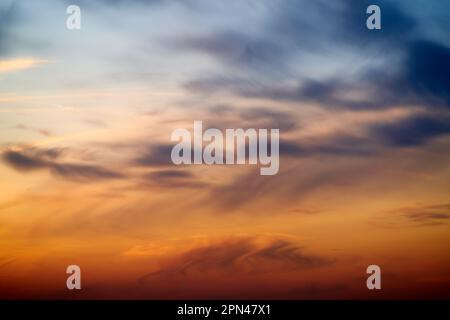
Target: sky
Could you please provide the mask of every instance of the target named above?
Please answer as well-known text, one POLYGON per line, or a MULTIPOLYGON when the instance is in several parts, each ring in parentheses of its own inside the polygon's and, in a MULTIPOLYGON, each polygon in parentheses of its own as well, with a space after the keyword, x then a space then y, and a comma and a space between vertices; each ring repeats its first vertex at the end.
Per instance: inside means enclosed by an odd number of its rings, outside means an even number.
POLYGON ((450 46, 450 1, 378 1, 212 0, 140 0, 56 1, 0 0, 0 241, 0 298, 57 299, 231 299, 409 299, 450 297, 450 46), (171 132, 179 127, 192 130, 194 121, 203 121, 204 128, 280 128, 280 167, 277 175, 261 176, 256 165, 174 165, 171 161, 171 132), (66 266, 76 264, 82 269, 82 290, 66 290, 66 266), (366 8, 373 3, 381 6, 381 30, 366 29, 366 8), (366 289, 367 267, 374 264, 382 268, 382 290, 366 289), (66 29, 67 7, 73 3, 81 8, 81 30, 66 29))

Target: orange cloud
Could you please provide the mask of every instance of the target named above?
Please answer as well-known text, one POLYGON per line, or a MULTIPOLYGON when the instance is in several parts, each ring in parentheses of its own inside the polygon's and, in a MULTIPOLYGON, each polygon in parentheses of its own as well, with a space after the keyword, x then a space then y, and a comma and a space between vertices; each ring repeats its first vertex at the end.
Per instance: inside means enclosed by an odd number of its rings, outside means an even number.
POLYGON ((50 62, 47 60, 43 60, 32 58, 18 58, 16 59, 0 60, 0 73, 5 73, 17 71, 32 68, 38 65, 50 62))

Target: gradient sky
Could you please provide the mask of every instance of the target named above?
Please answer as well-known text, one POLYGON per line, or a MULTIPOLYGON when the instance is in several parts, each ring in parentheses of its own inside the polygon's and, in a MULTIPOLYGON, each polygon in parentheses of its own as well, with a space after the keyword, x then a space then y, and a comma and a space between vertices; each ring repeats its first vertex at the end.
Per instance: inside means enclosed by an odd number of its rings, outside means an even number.
POLYGON ((205 298, 348 299, 369 298, 450 298, 450 36, 450 2, 445 0, 421 1, 374 1, 178 0, 50 1, 0 0, 0 275, 0 298, 135 298, 144 299, 205 298), (273 176, 260 176, 256 166, 175 166, 170 162, 171 132, 178 128, 192 129, 193 120, 202 120, 205 128, 280 128, 280 172, 273 176), (67 291, 65 268, 72 263, 82 267, 82 291, 67 291), (375 263, 382 269, 382 291, 366 290, 366 268, 375 263), (382 13, 382 30, 370 31, 366 28, 366 7, 378 3, 382 13), (66 6, 77 3, 81 9, 81 31, 66 30, 66 6))

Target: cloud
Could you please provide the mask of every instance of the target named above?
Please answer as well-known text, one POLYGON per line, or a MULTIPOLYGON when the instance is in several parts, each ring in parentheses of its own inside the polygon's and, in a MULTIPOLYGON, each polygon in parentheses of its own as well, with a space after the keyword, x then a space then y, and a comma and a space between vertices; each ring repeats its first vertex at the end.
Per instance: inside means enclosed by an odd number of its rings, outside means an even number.
POLYGON ((230 181, 215 187, 209 192, 207 203, 220 213, 231 213, 236 210, 244 210, 243 208, 257 207, 264 203, 266 209, 271 205, 278 205, 281 201, 286 205, 293 201, 297 201, 318 189, 319 187, 324 188, 328 187, 337 183, 349 174, 346 172, 336 170, 324 169, 319 172, 306 172, 304 167, 298 167, 293 169, 289 166, 285 165, 277 175, 271 176, 259 176, 257 170, 244 172, 236 176, 230 181))
POLYGON ((388 212, 389 216, 383 218, 385 221, 387 218, 388 226, 394 226, 403 227, 406 225, 419 226, 438 226, 450 223, 450 203, 444 204, 420 205, 396 209, 388 212), (404 223, 406 219, 407 224, 404 223))
POLYGON ((146 150, 140 155, 133 160, 133 165, 144 166, 167 166, 173 164, 171 158, 171 151, 174 145, 170 144, 157 144, 155 145, 145 146, 146 150))
POLYGON ((337 134, 339 135, 328 136, 316 139, 312 139, 306 143, 299 143, 288 140, 280 140, 280 156, 298 157, 321 156, 329 155, 336 156, 369 156, 374 154, 378 151, 378 147, 369 139, 365 137, 360 137, 344 134, 337 134))
POLYGON ((195 247, 187 251, 168 258, 167 261, 160 270, 143 276, 140 280, 141 283, 150 280, 155 277, 172 277, 187 276, 205 273, 238 274, 252 274, 284 272, 289 272, 298 270, 319 268, 331 264, 332 260, 311 254, 306 254, 304 248, 300 247, 294 242, 288 239, 273 237, 251 236, 253 237, 242 237, 234 236, 195 247))
POLYGON ((217 59, 221 62, 229 66, 238 68, 241 67, 247 67, 251 69, 256 69, 260 68, 264 69, 273 68, 275 64, 279 65, 285 52, 280 46, 270 40, 247 35, 241 32, 228 31, 224 31, 206 36, 185 36, 172 40, 168 43, 170 48, 178 50, 199 52, 207 54, 217 59))
POLYGON ((158 179, 171 179, 175 178, 176 179, 180 178, 182 179, 186 178, 190 178, 194 175, 185 171, 177 170, 160 170, 162 171, 157 171, 149 173, 148 176, 151 177, 158 179))
POLYGON ((153 184, 157 187, 174 188, 202 188, 207 186, 207 184, 201 181, 194 175, 186 170, 180 169, 172 170, 168 169, 166 170, 162 170, 150 172, 144 175, 143 179, 145 183, 153 184))
POLYGON ((58 162, 58 159, 62 152, 61 150, 55 149, 40 150, 36 149, 28 149, 30 150, 20 151, 6 150, 2 155, 3 161, 19 172, 26 172, 40 170, 47 170, 56 175, 71 180, 77 181, 111 179, 124 177, 121 174, 99 166, 86 164, 68 163, 58 162))
POLYGON ((22 70, 29 69, 45 63, 48 63, 50 61, 31 58, 14 58, 16 59, 0 60, 0 73, 7 73, 22 70))
POLYGON ((450 48, 430 41, 418 41, 411 44, 409 50, 409 54, 407 60, 407 77, 412 87, 418 94, 433 98, 441 99, 446 107, 450 109, 450 48))
POLYGON ((231 128, 255 128, 280 129, 281 132, 288 133, 298 128, 299 122, 296 116, 290 112, 282 110, 276 110, 266 107, 251 107, 247 108, 228 105, 217 105, 210 107, 202 115, 204 124, 209 128, 216 128, 224 130, 231 128))
POLYGON ((317 80, 306 78, 294 81, 296 84, 265 83, 247 78, 227 76, 226 77, 221 75, 192 79, 184 83, 183 87, 192 93, 209 95, 224 92, 228 92, 241 97, 284 102, 307 103, 316 103, 323 107, 330 109, 340 108, 345 109, 360 110, 377 109, 391 107, 398 104, 404 100, 398 93, 394 93, 391 88, 384 84, 383 81, 395 86, 397 80, 387 75, 375 73, 374 75, 365 74, 356 81, 347 80, 345 81, 339 78, 333 78, 317 80), (362 92, 366 94, 365 98, 351 99, 347 97, 349 92, 362 92), (376 82, 370 78, 375 75, 380 81, 376 82))
POLYGON ((51 136, 52 135, 50 131, 49 130, 32 127, 27 126, 22 124, 19 124, 14 128, 29 131, 31 131, 47 137, 51 136))
POLYGON ((346 0, 334 1, 332 5, 327 1, 306 1, 288 0, 281 2, 261 1, 261 7, 267 11, 267 19, 260 22, 259 33, 252 32, 233 26, 197 36, 185 35, 169 40, 168 44, 170 48, 182 51, 193 51, 209 55, 221 63, 238 71, 253 71, 264 77, 268 74, 290 74, 289 63, 295 60, 303 60, 305 56, 313 54, 319 57, 323 57, 332 52, 351 49, 368 54, 372 49, 380 50, 381 45, 394 51, 412 35, 417 22, 401 8, 388 1, 377 1, 383 9, 383 29, 376 32, 370 32, 366 27, 366 8, 373 3, 367 0, 356 3, 346 0))
POLYGON ((375 136, 387 145, 402 147, 412 147, 421 145, 427 142, 431 139, 442 135, 446 135, 450 133, 450 118, 437 115, 430 115, 414 115, 402 120, 390 123, 379 124, 372 126, 369 132, 375 136))
POLYGON ((288 112, 284 112, 276 110, 272 110, 268 108, 253 108, 249 109, 245 109, 235 110, 240 118, 239 123, 245 122, 249 123, 248 127, 255 128, 275 128, 279 129, 283 132, 288 132, 293 130, 298 127, 298 122, 292 114, 288 112))
POLYGON ((247 92, 252 92, 259 89, 262 85, 260 83, 248 78, 232 76, 216 75, 217 76, 202 77, 190 80, 184 83, 183 87, 188 90, 195 93, 203 93, 210 94, 220 92, 232 92, 236 94, 244 96, 247 95, 247 92))
MULTIPOLYGON (((382 10, 382 29, 375 32, 367 31, 365 10, 372 2, 366 1, 354 2, 343 0, 336 1, 331 5, 326 1, 284 1, 273 7, 269 18, 263 23, 261 35, 247 35, 241 31, 217 33, 197 38, 180 40, 179 45, 212 55, 225 64, 235 66, 237 70, 199 77, 186 81, 183 87, 192 92, 207 94, 229 92, 242 97, 280 101, 316 103, 325 108, 341 108, 357 110, 379 109, 400 106, 422 106, 436 108, 450 108, 450 49, 436 38, 428 40, 426 33, 417 33, 419 22, 414 11, 389 1, 377 1, 382 10), (314 54, 314 64, 328 66, 331 54, 342 54, 343 51, 356 59, 357 68, 346 66, 344 61, 337 70, 332 64, 326 75, 311 75, 294 66, 309 63, 303 60, 305 53, 314 54), (284 74, 283 79, 266 77, 268 68, 279 70, 284 66, 289 66, 290 72, 284 74), (246 55, 246 51, 258 46, 254 43, 261 44, 260 56, 246 55), (249 65, 256 74, 240 72, 243 65, 249 65), (349 98, 349 93, 356 93, 357 98, 349 98), (253 60, 263 62, 252 65, 253 60)), ((442 20, 436 20, 437 27, 442 27, 442 20)))
MULTIPOLYGON (((402 49, 403 58, 389 69, 374 67, 363 69, 353 76, 349 76, 344 80, 340 77, 334 76, 317 80, 303 77, 297 80, 295 84, 266 83, 238 76, 224 76, 220 75, 190 80, 184 84, 184 88, 195 93, 212 93, 229 92, 242 97, 275 100, 273 101, 304 102, 316 103, 325 108, 339 108, 357 110, 380 109, 406 105, 415 106, 423 106, 435 108, 450 108, 450 81, 448 75, 450 71, 450 48, 440 44, 424 40, 407 42, 402 49), (359 98, 349 98, 348 93, 359 93, 359 98)), ((391 64, 395 62, 385 62, 391 64)))
POLYGON ((432 211, 430 212, 412 212, 407 214, 406 216, 411 220, 417 222, 428 222, 434 224, 441 224, 446 222, 450 222, 450 217, 449 206, 446 206, 446 208, 447 212, 443 213, 437 213, 432 211))

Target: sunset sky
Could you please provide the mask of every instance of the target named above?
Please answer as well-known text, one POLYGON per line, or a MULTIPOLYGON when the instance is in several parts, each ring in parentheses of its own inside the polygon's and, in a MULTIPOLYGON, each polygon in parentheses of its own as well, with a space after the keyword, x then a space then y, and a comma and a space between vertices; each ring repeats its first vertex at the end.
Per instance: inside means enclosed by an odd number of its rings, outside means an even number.
POLYGON ((35 299, 175 299, 179 298, 366 299, 450 298, 450 2, 446 0, 420 1, 172 0, 56 1, 0 0, 0 251, 0 299, 30 298, 35 299), (174 165, 170 159, 172 131, 180 127, 192 130, 194 120, 203 121, 204 128, 280 128, 280 167, 277 175, 261 176, 257 165, 174 165), (66 266, 76 264, 82 269, 82 291, 66 289, 66 266), (366 267, 374 264, 382 267, 382 290, 366 289, 366 267), (366 9, 371 3, 381 6, 382 30, 366 29, 366 9), (81 9, 81 30, 66 29, 66 7, 76 3, 81 9))

